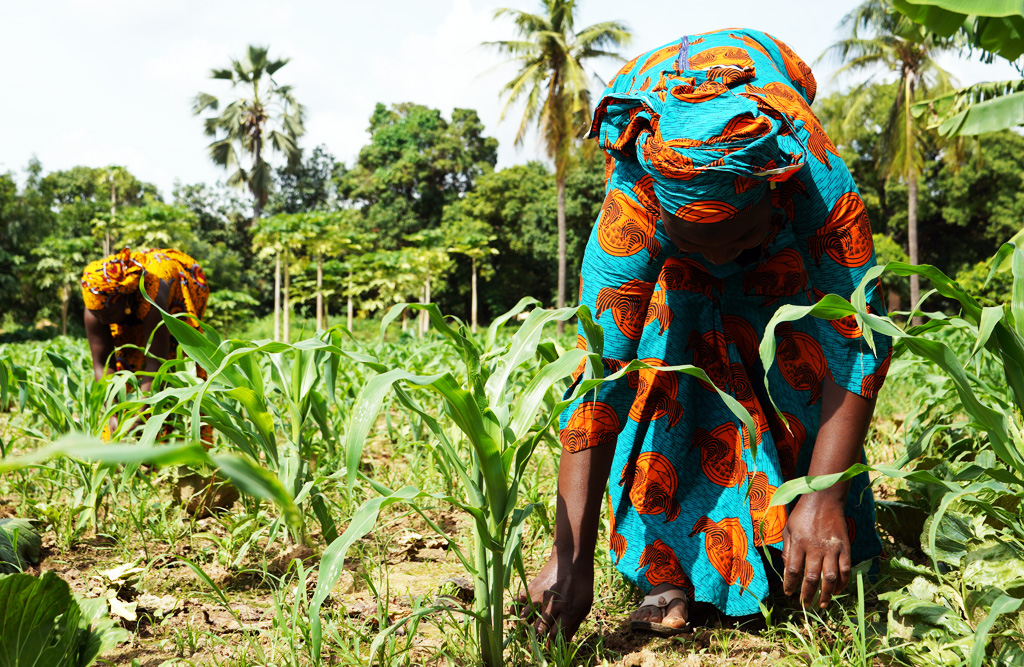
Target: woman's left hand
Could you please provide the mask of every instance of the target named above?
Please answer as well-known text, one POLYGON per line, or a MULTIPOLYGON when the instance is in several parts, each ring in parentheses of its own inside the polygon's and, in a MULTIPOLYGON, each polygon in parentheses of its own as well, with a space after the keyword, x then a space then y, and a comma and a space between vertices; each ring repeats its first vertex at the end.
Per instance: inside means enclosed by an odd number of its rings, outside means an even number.
POLYGON ((800 601, 803 606, 809 606, 817 590, 821 587, 820 608, 827 608, 833 595, 843 590, 849 581, 851 573, 851 559, 850 544, 844 512, 844 503, 828 490, 805 495, 798 502, 789 517, 783 533, 783 556, 784 566, 783 587, 786 595, 794 595, 800 588, 800 601))

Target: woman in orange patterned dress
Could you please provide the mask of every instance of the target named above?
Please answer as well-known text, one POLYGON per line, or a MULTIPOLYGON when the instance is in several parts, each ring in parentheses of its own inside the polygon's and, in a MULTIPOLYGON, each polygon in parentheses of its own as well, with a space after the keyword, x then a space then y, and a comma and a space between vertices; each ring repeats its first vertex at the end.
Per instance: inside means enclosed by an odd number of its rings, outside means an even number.
MULTIPOLYGON (((157 249, 136 253, 125 248, 118 253, 90 263, 84 270, 81 283, 85 305, 84 324, 90 348, 96 380, 119 370, 154 373, 164 361, 174 357, 177 343, 161 323, 160 310, 152 307, 142 294, 142 289, 159 308, 172 314, 185 313, 192 315, 185 320, 195 328, 204 314, 209 294, 209 288, 205 275, 197 262, 183 252, 171 249, 157 249)), ((140 389, 145 392, 151 390, 152 376, 144 375, 139 378, 140 389)), ((106 427, 116 429, 116 421, 106 427)))
MULTIPOLYGON (((630 618, 632 627, 671 635, 686 626, 691 602, 707 603, 732 616, 756 614, 767 593, 772 551, 784 564, 783 589, 808 605, 818 591, 822 607, 847 583, 853 562, 870 560, 881 553, 867 475, 805 496, 789 506, 771 506, 774 490, 793 476, 835 473, 863 460, 863 443, 877 394, 888 366, 889 339, 876 335, 872 345, 847 324, 806 318, 778 326, 775 360, 764 369, 757 347, 770 319, 782 305, 807 305, 832 292, 848 299, 875 262, 865 207, 845 166, 811 109, 816 85, 808 66, 785 44, 759 31, 729 30, 689 36, 639 56, 618 72, 597 107, 591 132, 607 155, 606 199, 583 258, 581 297, 602 327, 605 377, 636 359, 650 366, 580 397, 563 413, 555 538, 551 555, 527 591, 538 633, 574 633, 592 605, 598 516, 606 487, 611 508, 613 561, 621 574, 649 594, 630 618), (750 413, 756 432, 748 434, 714 388, 733 396, 750 413), (692 377, 652 369, 687 364, 701 367, 716 387, 692 377)), ((875 284, 865 294, 874 312, 885 312, 875 284)), ((589 346, 582 328, 577 344, 589 346)))

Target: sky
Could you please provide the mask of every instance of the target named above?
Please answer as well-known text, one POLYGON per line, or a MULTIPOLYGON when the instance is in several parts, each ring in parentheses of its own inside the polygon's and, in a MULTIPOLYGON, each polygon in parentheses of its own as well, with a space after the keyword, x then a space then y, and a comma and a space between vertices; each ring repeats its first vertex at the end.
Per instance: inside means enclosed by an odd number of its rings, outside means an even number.
MULTIPOLYGON (((306 133, 299 144, 308 149, 323 143, 337 159, 351 164, 369 137, 366 130, 373 105, 410 101, 438 108, 448 118, 453 107, 476 108, 489 134, 500 141, 498 168, 541 157, 540 146, 530 137, 519 147, 512 145, 521 110, 513 107, 502 122, 500 90, 516 71, 481 42, 515 38, 511 23, 493 18, 497 6, 537 12, 539 0, 511 0, 273 1, 227 2, 223 0, 48 0, 44 2, 0 1, 0 61, 7 63, 0 112, 0 172, 16 171, 20 181, 32 155, 49 171, 79 166, 122 165, 169 196, 174 183, 216 182, 226 175, 208 159, 201 118, 191 114, 192 99, 201 91, 230 98, 230 83, 209 79, 210 69, 225 67, 251 43, 269 45, 271 57, 288 57, 292 61, 277 73, 277 82, 290 85, 307 110, 306 133)), ((845 85, 832 79, 835 63, 812 64, 842 34, 836 30, 840 19, 858 3, 854 0, 756 2, 732 0, 724 7, 717 3, 580 0, 577 28, 607 20, 622 20, 632 28, 635 41, 621 52, 627 58, 693 33, 740 25, 763 30, 785 41, 814 67, 821 95, 845 85)), ((939 61, 963 83, 1021 77, 1008 63, 986 65, 949 56, 939 61)), ((593 64, 602 81, 611 78, 619 66, 610 59, 593 64)))

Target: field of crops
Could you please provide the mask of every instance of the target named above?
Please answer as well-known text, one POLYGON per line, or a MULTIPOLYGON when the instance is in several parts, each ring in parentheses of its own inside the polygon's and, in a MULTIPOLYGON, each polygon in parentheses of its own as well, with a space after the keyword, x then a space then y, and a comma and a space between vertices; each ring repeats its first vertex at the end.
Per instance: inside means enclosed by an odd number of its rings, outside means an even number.
MULTIPOLYGON (((530 299, 477 334, 430 306, 431 333, 419 339, 390 326, 403 306, 385 316, 380 335, 355 337, 338 327, 292 344, 221 337, 209 326, 200 333, 168 315, 163 320, 187 355, 163 364, 150 395, 140 395, 130 373, 95 382, 85 342, 66 338, 0 347, 0 555, 31 574, 52 572, 68 584, 80 609, 46 625, 45 607, 64 589, 49 576, 36 580, 47 592, 0 585, 0 622, 21 613, 40 625, 8 623, 0 642, 14 647, 20 633, 49 639, 75 658, 18 664, 88 664, 92 656, 123 665, 513 665, 1024 664, 1024 430, 1024 255, 1007 246, 996 260, 1017 276, 1012 305, 982 305, 932 268, 923 269, 948 311, 926 313, 926 324, 911 330, 865 310, 863 299, 824 298, 814 307, 781 310, 772 324, 797 317, 854 317, 861 328, 894 335, 898 349, 868 443, 887 554, 877 576, 860 570, 839 604, 824 614, 800 610, 784 599, 770 600, 760 617, 735 620, 694 612, 695 631, 669 640, 630 634, 625 618, 638 599, 599 549, 596 606, 573 643, 542 644, 509 613, 514 593, 545 557, 551 544, 558 456, 557 420, 572 373, 600 353, 601 332, 586 309, 543 310, 530 299), (575 332, 554 336, 558 320, 583 323, 591 351, 575 349, 575 332), (115 416, 114 445, 97 440, 115 416), (214 432, 212 448, 202 445, 205 423, 214 432)), ((836 479, 788 482, 776 495, 776 504, 836 479)), ((589 371, 575 391, 587 391, 602 381, 589 371)), ((772 337, 767 335, 762 357, 772 359, 772 337)))

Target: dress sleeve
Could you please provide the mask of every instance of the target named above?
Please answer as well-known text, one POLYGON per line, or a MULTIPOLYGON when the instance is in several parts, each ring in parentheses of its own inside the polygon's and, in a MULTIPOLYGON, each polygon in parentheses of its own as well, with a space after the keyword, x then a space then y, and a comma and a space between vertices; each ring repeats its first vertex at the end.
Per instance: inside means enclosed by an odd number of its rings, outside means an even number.
MULTIPOLYGON (((797 250, 801 253, 810 281, 810 298, 817 301, 827 294, 835 294, 848 300, 860 284, 866 272, 876 264, 869 221, 864 205, 851 176, 841 159, 832 156, 826 164, 811 156, 803 168, 778 190, 777 203, 790 217, 797 250)), ((849 391, 870 398, 875 397, 883 384, 891 355, 891 338, 873 333, 876 352, 872 352, 853 316, 839 320, 815 319, 819 337, 833 381, 849 391)), ((869 312, 885 315, 880 283, 876 279, 866 290, 869 312)))
MULTIPOLYGON (((604 332, 603 363, 605 376, 622 368, 636 357, 642 332, 649 319, 648 313, 657 278, 665 258, 675 253, 675 246, 657 229, 660 213, 648 181, 640 168, 626 162, 619 162, 609 167, 605 201, 588 242, 582 264, 579 298, 581 304, 587 305, 604 332)), ((560 416, 560 441, 565 449, 572 452, 615 441, 626 422, 638 388, 632 378, 625 377, 603 384, 574 401, 560 416)), ((566 395, 571 393, 584 374, 585 366, 580 366, 566 395)), ((589 345, 581 326, 577 338, 577 346, 586 349, 589 345)))

